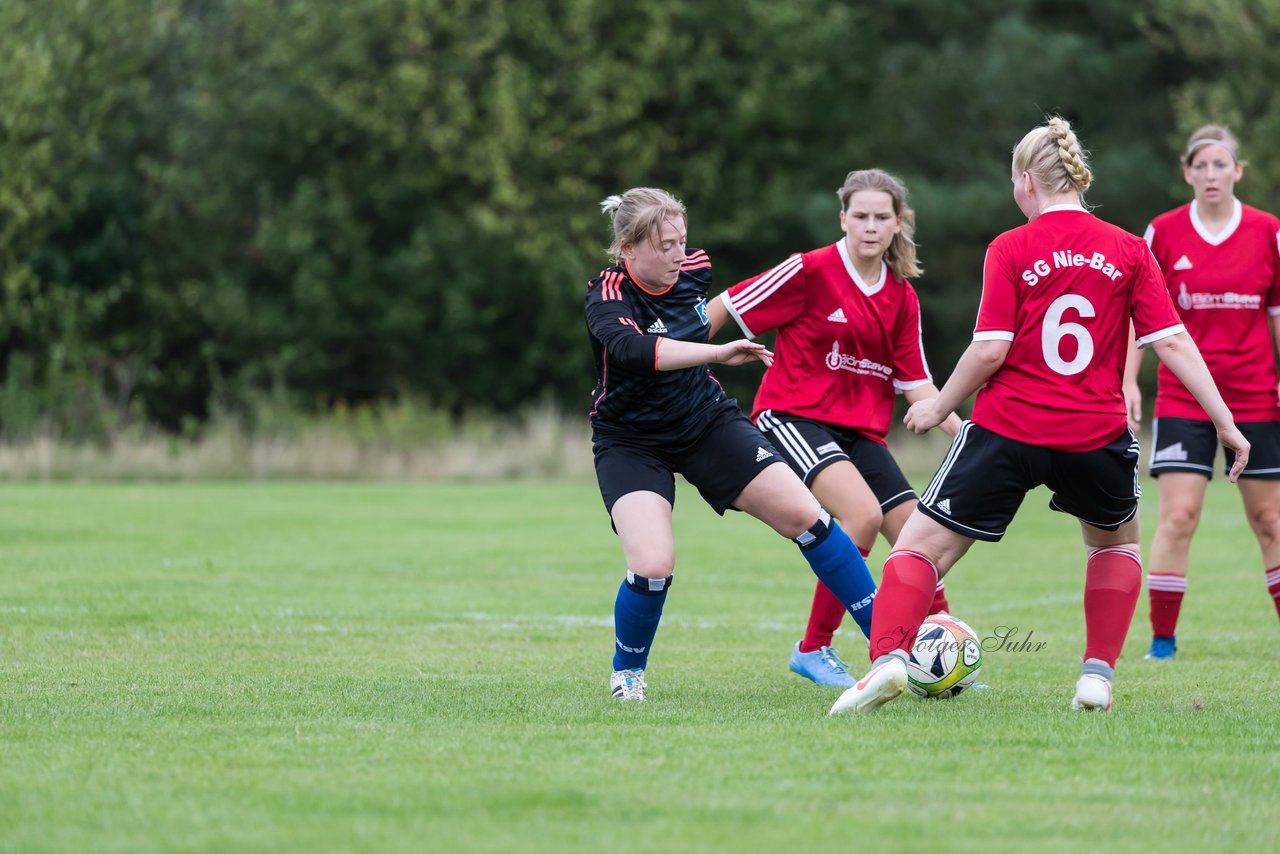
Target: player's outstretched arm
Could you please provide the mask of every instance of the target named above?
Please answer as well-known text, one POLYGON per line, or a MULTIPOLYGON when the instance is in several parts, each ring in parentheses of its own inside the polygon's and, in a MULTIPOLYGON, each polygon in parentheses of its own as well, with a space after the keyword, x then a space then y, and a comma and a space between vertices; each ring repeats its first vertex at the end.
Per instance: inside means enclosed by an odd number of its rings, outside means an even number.
POLYGON ((1229 475, 1230 481, 1235 482, 1247 464, 1250 444, 1236 427, 1233 416, 1223 399, 1194 341, 1188 332, 1183 331, 1157 340, 1150 345, 1160 359, 1174 374, 1192 394, 1214 424, 1220 443, 1236 452, 1236 460, 1229 475))
POLYGON ((919 434, 943 423, 959 405, 982 386, 1003 364, 1013 342, 1004 340, 981 340, 972 342, 958 361, 955 369, 937 397, 920 400, 912 404, 904 419, 904 423, 911 432, 919 434))
POLYGON ((762 344, 743 339, 717 345, 683 341, 662 337, 658 342, 656 357, 656 368, 660 371, 676 370, 710 363, 730 365, 740 365, 750 361, 762 361, 766 366, 771 366, 774 354, 762 344))

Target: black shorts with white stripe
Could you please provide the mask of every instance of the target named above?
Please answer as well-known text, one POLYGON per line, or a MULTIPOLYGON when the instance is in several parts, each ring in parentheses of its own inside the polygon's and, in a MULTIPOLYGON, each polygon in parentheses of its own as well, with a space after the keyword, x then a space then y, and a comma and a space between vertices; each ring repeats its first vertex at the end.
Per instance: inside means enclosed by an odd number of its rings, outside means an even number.
POLYGON ((869 486, 884 513, 917 496, 885 445, 879 443, 856 431, 772 410, 764 410, 757 419, 756 425, 778 450, 807 486, 811 486, 817 475, 832 463, 842 460, 850 461, 869 486))
MULTIPOLYGON (((1163 417, 1153 421, 1152 452, 1149 461, 1149 472, 1154 477, 1167 472, 1182 472, 1198 474, 1211 480, 1218 443, 1216 430, 1210 420, 1163 417)), ((1251 444, 1249 463, 1240 477, 1255 479, 1280 479, 1280 423, 1272 421, 1259 422, 1235 422, 1237 426, 1251 444)), ((1228 473, 1235 460, 1235 452, 1224 448, 1224 474, 1228 473)))
POLYGON ((783 461, 783 457, 740 410, 734 399, 714 403, 678 441, 666 437, 656 442, 642 435, 624 436, 596 433, 593 449, 597 479, 606 510, 611 513, 614 505, 622 496, 639 491, 656 492, 674 507, 676 495, 675 473, 681 474, 716 512, 723 515, 750 482, 770 465, 783 461))
POLYGON ((952 444, 942 464, 919 501, 918 509, 944 526, 967 537, 991 542, 1001 539, 1028 491, 1042 484, 1053 490, 1049 508, 1072 515, 1094 527, 1114 531, 1136 514, 1141 493, 1138 481, 1139 442, 1127 428, 1106 446, 1086 452, 1056 451, 1005 437, 966 421, 952 444))

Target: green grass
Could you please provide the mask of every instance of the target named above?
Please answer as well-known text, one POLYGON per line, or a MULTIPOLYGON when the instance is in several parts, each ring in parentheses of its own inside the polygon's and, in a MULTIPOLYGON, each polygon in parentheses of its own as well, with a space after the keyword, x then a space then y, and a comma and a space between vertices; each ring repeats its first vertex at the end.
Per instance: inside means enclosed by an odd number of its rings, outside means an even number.
MULTIPOLYGON (((0 850, 501 851, 917 850, 929 844, 970 851, 1023 851, 1030 846, 1132 851, 1270 848, 1280 836, 1277 621, 1235 490, 1217 479, 1193 553, 1193 571, 1175 664, 1142 662, 1147 636, 1145 594, 1118 672, 1115 709, 1108 715, 1077 715, 1067 709, 1082 650, 1082 554, 1077 527, 1033 492, 1004 544, 976 546, 947 581, 954 611, 984 634, 1007 625, 1045 645, 1037 652, 989 652, 983 678, 994 688, 938 703, 904 698, 869 719, 824 716, 836 694, 786 673, 786 658, 803 625, 813 582, 795 547, 739 513, 720 520, 686 489, 677 506, 678 576, 649 669, 650 703, 624 706, 608 700, 612 599, 621 575, 620 553, 592 484, 386 485, 372 484, 0 485, 0 850)), ((862 663, 866 645, 855 633, 836 638, 848 660, 862 663)))

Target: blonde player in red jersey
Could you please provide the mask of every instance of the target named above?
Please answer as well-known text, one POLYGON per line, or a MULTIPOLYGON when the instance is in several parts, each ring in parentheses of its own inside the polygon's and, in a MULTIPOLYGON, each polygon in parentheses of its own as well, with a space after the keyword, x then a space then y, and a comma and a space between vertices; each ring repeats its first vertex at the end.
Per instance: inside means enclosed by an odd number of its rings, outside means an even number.
MULTIPOLYGON (((1164 280, 1187 329, 1195 339, 1224 398, 1252 445, 1251 457, 1238 482, 1246 517, 1260 545, 1267 588, 1280 614, 1280 393, 1274 354, 1280 337, 1280 218, 1241 203, 1232 192, 1244 169, 1234 136, 1225 128, 1209 125, 1192 132, 1183 155, 1183 176, 1194 191, 1194 201, 1154 218, 1144 235, 1164 273, 1164 280)), ((1151 549, 1147 579, 1153 640, 1146 658, 1160 660, 1175 658, 1177 620, 1186 589, 1190 544, 1200 516, 1218 445, 1212 423, 1187 388, 1162 365, 1158 377, 1150 470, 1159 483, 1159 517, 1151 549)), ((1136 382, 1142 352, 1131 351, 1126 378, 1126 395, 1134 422, 1141 418, 1141 401, 1136 382)), ((1226 449, 1226 467, 1232 466, 1232 452, 1226 449)))
MULTIPOLYGON (((775 357, 754 400, 752 418, 832 516, 839 518, 865 559, 880 532, 892 546, 916 503, 916 495, 885 445, 896 392, 911 402, 937 395, 923 352, 919 301, 907 278, 921 275, 913 238, 914 218, 903 182, 880 169, 851 171, 836 194, 841 204, 839 219, 844 238, 832 245, 793 256, 768 271, 734 285, 707 305, 712 335, 732 316, 748 338, 777 329, 775 357)), ((791 651, 790 670, 821 685, 848 687, 855 683, 831 642, 847 610, 821 582, 817 582, 805 636, 791 651)), ((949 608, 940 581, 930 612, 949 608)), ((942 427, 953 437, 962 423, 954 414, 942 427)))
POLYGON ((1083 665, 1072 702, 1074 710, 1105 710, 1111 707, 1111 680, 1136 606, 1142 579, 1139 551, 1137 442, 1127 425, 1122 385, 1131 321, 1140 346, 1151 346, 1212 418, 1219 440, 1238 454, 1230 475, 1234 481, 1247 464, 1250 444, 1237 428, 1193 341, 1178 318, 1154 258, 1144 241, 1094 217, 1083 206, 1082 194, 1093 182, 1086 158, 1068 122, 1056 116, 1027 134, 1012 152, 1013 199, 1030 222, 999 236, 989 245, 984 265, 982 296, 973 340, 937 398, 914 403, 904 421, 916 433, 937 425, 977 390, 972 420, 965 423, 888 557, 873 611, 870 671, 834 703, 830 714, 871 712, 903 693, 907 683, 906 660, 937 583, 976 540, 1000 540, 1028 490, 1045 483, 1054 492, 1049 507, 1078 517, 1086 551, 1084 606, 1086 634, 1083 665))

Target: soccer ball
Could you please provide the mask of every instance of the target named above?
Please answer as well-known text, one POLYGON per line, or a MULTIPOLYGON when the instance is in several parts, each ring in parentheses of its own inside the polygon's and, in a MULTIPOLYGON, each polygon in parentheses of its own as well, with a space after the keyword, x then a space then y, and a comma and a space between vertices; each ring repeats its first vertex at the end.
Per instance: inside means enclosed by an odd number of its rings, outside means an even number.
POLYGON ((908 685, 920 697, 942 699, 956 696, 976 681, 982 667, 982 650, 980 640, 972 628, 962 621, 942 612, 928 617, 921 625, 907 663, 908 685))

